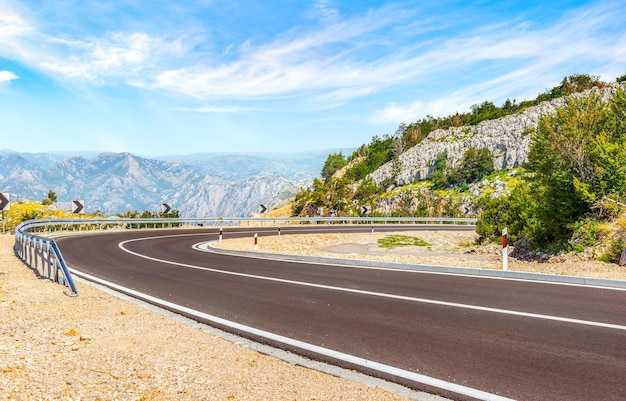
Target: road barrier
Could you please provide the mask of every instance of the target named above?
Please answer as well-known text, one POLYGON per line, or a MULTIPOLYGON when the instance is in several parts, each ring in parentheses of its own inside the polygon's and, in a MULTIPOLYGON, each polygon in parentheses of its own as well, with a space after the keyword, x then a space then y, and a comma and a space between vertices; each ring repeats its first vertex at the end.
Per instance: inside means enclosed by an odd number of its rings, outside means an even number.
MULTIPOLYGON (((380 217, 315 217, 311 218, 195 218, 191 219, 181 218, 143 218, 139 219, 117 218, 71 219, 53 219, 31 220, 16 226, 14 252, 27 266, 34 270, 36 274, 68 287, 70 292, 64 292, 69 296, 78 296, 78 291, 70 272, 52 235, 62 232, 89 232, 109 230, 146 229, 192 227, 221 227, 226 226, 269 226, 313 224, 366 224, 371 225, 382 224, 472 224, 476 222, 476 218, 430 218, 396 217, 392 218, 380 217)), ((280 226, 278 232, 280 236, 280 226)))
POLYGON ((39 276, 45 277, 69 288, 70 292, 65 291, 64 293, 69 296, 77 296, 78 292, 69 270, 56 243, 53 239, 32 234, 18 227, 15 233, 15 241, 14 250, 16 255, 39 276))

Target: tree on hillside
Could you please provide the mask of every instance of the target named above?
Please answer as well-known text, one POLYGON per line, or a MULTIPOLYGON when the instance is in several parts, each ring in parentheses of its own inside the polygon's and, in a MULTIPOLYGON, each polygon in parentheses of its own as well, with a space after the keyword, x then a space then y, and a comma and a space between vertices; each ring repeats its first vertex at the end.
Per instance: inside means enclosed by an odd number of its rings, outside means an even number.
POLYGON ((472 111, 470 119, 468 122, 469 125, 476 125, 482 121, 496 119, 506 115, 507 113, 502 109, 494 105, 494 103, 486 101, 478 105, 471 105, 471 111, 472 111))
POLYGON ((543 101, 555 99, 561 97, 570 95, 574 93, 579 92, 596 87, 601 87, 605 84, 600 80, 598 76, 593 76, 586 74, 574 74, 562 79, 560 84, 543 93, 538 96, 535 103, 543 101))
POLYGON ((590 157, 592 161, 594 170, 593 180, 591 186, 597 200, 596 208, 605 208, 607 199, 619 204, 620 196, 623 202, 626 192, 626 92, 618 90, 610 102, 606 120, 605 129, 595 138, 590 147, 590 157))
POLYGON ((596 93, 577 98, 569 98, 565 106, 558 109, 554 115, 543 116, 540 120, 530 148, 528 168, 534 173, 532 185, 537 199, 537 217, 540 222, 533 236, 540 245, 561 244, 571 237, 575 223, 598 208, 599 203, 607 196, 613 196, 623 192, 626 186, 626 152, 624 148, 625 134, 619 132, 619 119, 626 110, 623 91, 611 103, 610 108, 596 93))
POLYGON ((346 172, 346 177, 354 181, 359 181, 363 179, 369 174, 373 172, 381 166, 391 160, 393 156, 393 138, 387 135, 382 138, 374 136, 369 144, 362 146, 354 152, 350 159, 353 160, 359 157, 363 157, 363 161, 352 167, 346 172))
POLYGON ((405 132, 407 129, 406 123, 401 123, 395 133, 393 137, 393 145, 392 168, 392 176, 394 179, 398 177, 402 170, 402 166, 401 162, 400 157, 405 151, 406 141, 405 132))
POLYGON ((458 186, 464 184, 470 184, 487 176, 495 171, 492 152, 486 148, 477 149, 473 148, 469 148, 464 154, 460 164, 457 168, 453 167, 448 164, 448 157, 445 151, 437 155, 434 164, 434 170, 431 175, 431 180, 435 189, 442 189, 458 186))
POLYGON ((434 168, 431 174, 430 178, 433 184, 433 188, 438 189, 442 189, 447 188, 450 184, 448 173, 449 172, 448 165, 448 156, 446 150, 437 155, 434 164, 434 168))
POLYGON ((486 148, 474 149, 476 148, 470 148, 465 153, 459 169, 460 171, 460 175, 464 183, 471 183, 481 179, 487 176, 495 171, 492 151, 486 148))
POLYGON ((535 197, 531 187, 527 182, 522 182, 514 188, 510 196, 506 196, 493 198, 490 197, 484 198, 478 206, 482 209, 476 225, 476 231, 479 236, 479 241, 491 241, 495 239, 499 239, 504 228, 508 229, 509 239, 514 240, 524 237, 530 238, 538 223, 537 218, 535 197))
POLYGON ((56 202, 57 202, 57 196, 55 192, 51 190, 50 189, 46 198, 41 201, 42 205, 50 205, 56 202))
POLYGON ((333 153, 328 156, 324 164, 321 172, 321 176, 324 180, 328 180, 334 173, 342 168, 347 165, 347 161, 342 152, 337 153, 333 153))

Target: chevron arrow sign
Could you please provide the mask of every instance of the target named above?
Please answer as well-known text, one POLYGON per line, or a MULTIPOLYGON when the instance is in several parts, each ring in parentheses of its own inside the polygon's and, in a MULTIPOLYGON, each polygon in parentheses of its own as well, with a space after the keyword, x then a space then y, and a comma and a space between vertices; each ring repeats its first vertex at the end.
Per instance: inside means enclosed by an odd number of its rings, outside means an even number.
POLYGON ((0 193, 0 210, 2 211, 6 211, 10 210, 10 206, 9 195, 4 193, 0 193))
POLYGON ((84 201, 80 200, 73 200, 72 203, 72 213, 79 214, 84 214, 84 201))
POLYGON ((163 203, 162 206, 162 213, 165 214, 169 213, 171 210, 171 208, 169 204, 163 203))

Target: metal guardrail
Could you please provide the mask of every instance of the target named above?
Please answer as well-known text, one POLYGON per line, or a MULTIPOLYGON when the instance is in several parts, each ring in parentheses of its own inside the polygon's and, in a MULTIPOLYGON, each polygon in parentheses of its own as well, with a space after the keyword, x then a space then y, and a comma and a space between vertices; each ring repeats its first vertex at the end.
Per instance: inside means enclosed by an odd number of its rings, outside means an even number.
POLYGON ((191 219, 181 218, 152 218, 138 219, 116 218, 76 219, 56 219, 32 220, 19 224, 15 231, 15 239, 14 252, 23 262, 41 276, 68 287, 71 293, 65 292, 69 296, 78 296, 78 291, 70 272, 56 243, 53 238, 46 236, 58 232, 95 231, 152 228, 197 227, 252 226, 310 224, 452 224, 474 224, 477 219, 473 218, 429 218, 395 217, 391 218, 381 217, 316 217, 312 218, 195 218, 191 219))
POLYGON ((39 275, 47 278, 62 285, 67 286, 71 292, 64 292, 69 296, 77 296, 78 292, 69 270, 54 239, 39 236, 31 234, 27 231, 22 231, 18 225, 15 234, 15 240, 14 249, 15 253, 24 263, 35 271, 39 275))

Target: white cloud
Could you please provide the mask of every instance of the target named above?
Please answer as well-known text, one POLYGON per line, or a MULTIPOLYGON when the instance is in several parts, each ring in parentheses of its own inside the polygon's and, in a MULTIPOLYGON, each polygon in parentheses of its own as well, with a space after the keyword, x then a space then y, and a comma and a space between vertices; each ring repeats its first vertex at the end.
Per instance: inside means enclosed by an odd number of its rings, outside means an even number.
POLYGON ((53 38, 50 42, 58 45, 60 53, 67 53, 67 57, 61 57, 57 55, 48 56, 46 61, 41 63, 41 68, 54 74, 69 78, 75 78, 96 83, 102 83, 105 79, 110 77, 130 80, 145 70, 153 67, 159 59, 167 55, 175 55, 181 51, 179 41, 168 42, 144 33, 134 33, 128 34, 119 32, 110 34, 104 37, 70 41, 53 38))
POLYGON ((19 77, 13 73, 5 70, 6 71, 0 71, 0 84, 10 82, 14 80, 19 79, 19 77))

